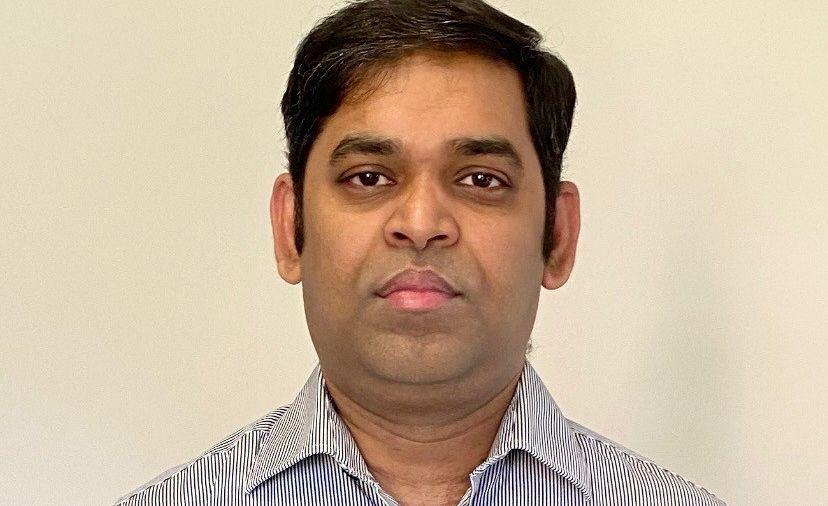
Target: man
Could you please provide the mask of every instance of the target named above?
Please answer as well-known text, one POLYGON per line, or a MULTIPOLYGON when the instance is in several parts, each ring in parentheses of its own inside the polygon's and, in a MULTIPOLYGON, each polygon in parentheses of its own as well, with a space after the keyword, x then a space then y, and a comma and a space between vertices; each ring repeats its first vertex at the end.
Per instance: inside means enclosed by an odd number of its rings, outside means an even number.
POLYGON ((478 0, 366 0, 350 4, 316 26, 300 46, 282 103, 289 152, 289 172, 276 178, 270 203, 278 273, 290 284, 302 283, 307 322, 320 361, 294 402, 237 431, 194 460, 164 474, 123 498, 119 504, 370 505, 510 505, 725 504, 710 492, 564 417, 525 356, 542 286, 553 290, 565 284, 573 267, 579 230, 579 192, 573 183, 560 180, 561 161, 567 143, 576 95, 571 73, 557 57, 541 49, 539 33, 478 0))

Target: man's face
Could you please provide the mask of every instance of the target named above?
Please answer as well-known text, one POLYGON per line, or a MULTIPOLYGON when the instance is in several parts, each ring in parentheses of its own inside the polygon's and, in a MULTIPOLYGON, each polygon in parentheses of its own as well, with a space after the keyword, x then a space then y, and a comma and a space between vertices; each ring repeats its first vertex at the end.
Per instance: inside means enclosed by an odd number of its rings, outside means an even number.
POLYGON ((420 52, 403 60, 384 84, 366 98, 346 101, 324 125, 309 154, 304 185, 304 249, 300 260, 306 316, 312 339, 326 374, 345 382, 363 378, 409 384, 437 383, 475 375, 501 375, 521 364, 535 318, 545 261, 541 256, 545 204, 540 165, 529 133, 521 79, 513 69, 490 60, 467 54, 439 55, 420 52), (431 309, 400 308, 376 294, 384 280, 411 265, 417 269, 430 268, 450 279, 461 294, 431 309), (504 146, 513 149, 517 160, 505 154, 504 146), (362 141, 342 144, 346 138, 362 141))

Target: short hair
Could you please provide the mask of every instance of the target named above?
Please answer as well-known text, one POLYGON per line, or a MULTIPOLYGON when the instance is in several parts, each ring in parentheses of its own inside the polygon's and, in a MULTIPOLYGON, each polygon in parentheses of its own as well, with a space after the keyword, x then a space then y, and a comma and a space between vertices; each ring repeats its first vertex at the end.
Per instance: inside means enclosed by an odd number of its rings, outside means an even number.
POLYGON ((353 92, 416 51, 423 50, 473 53, 509 65, 519 73, 522 81, 529 129, 541 167, 546 207, 541 255, 546 259, 552 249, 555 206, 563 156, 568 141, 576 98, 574 80, 566 64, 556 55, 541 47, 542 37, 539 32, 480 0, 356 0, 319 21, 300 43, 281 104, 285 127, 289 171, 294 183, 295 209, 295 244, 300 256, 304 245, 304 232, 302 207, 306 164, 312 146, 326 121, 353 92))

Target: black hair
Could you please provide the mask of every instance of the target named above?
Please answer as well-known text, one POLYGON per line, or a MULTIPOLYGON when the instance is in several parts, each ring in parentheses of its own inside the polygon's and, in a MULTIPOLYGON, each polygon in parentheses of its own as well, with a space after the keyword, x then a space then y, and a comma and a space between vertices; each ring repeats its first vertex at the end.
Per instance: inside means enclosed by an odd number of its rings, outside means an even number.
POLYGON ((551 251, 555 209, 563 155, 568 141, 576 98, 574 82, 571 72, 559 57, 541 47, 542 37, 539 32, 480 0, 356 0, 321 20, 300 43, 281 104, 287 140, 289 171, 294 183, 295 206, 295 242, 298 253, 302 252, 304 240, 302 204, 306 163, 312 146, 324 123, 356 89, 417 50, 475 53, 508 64, 519 73, 523 84, 529 130, 540 162, 545 193, 546 215, 541 255, 546 259, 551 251))

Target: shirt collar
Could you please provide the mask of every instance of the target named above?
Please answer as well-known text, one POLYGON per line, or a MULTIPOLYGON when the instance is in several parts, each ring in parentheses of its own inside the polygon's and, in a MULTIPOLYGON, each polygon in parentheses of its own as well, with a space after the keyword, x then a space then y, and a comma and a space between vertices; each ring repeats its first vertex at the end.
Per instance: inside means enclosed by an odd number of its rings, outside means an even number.
MULTIPOLYGON (((347 473, 366 481, 371 475, 348 429, 334 408, 328 393, 318 362, 301 391, 273 427, 264 437, 252 466, 247 472, 245 489, 248 494, 260 484, 306 458, 318 454, 329 454, 347 473)), ((519 449, 527 452, 574 484, 589 498, 591 494, 590 479, 583 451, 576 439, 572 429, 531 364, 526 359, 518 386, 499 428, 488 457, 472 474, 481 473, 494 462, 504 457, 512 450, 519 449)))
POLYGON ((487 467, 513 450, 517 449, 525 451, 575 485, 589 500, 592 496, 591 483, 584 452, 577 440, 573 430, 532 365, 526 359, 522 374, 514 396, 504 416, 488 457, 474 472, 481 472, 487 467))
POLYGON ((370 473, 349 431, 333 406, 325 385, 325 381, 318 362, 301 391, 272 428, 264 437, 252 466, 245 477, 245 490, 248 494, 259 485, 265 481, 306 458, 318 454, 326 454, 332 456, 345 471, 358 478, 365 480, 370 477, 370 473))

